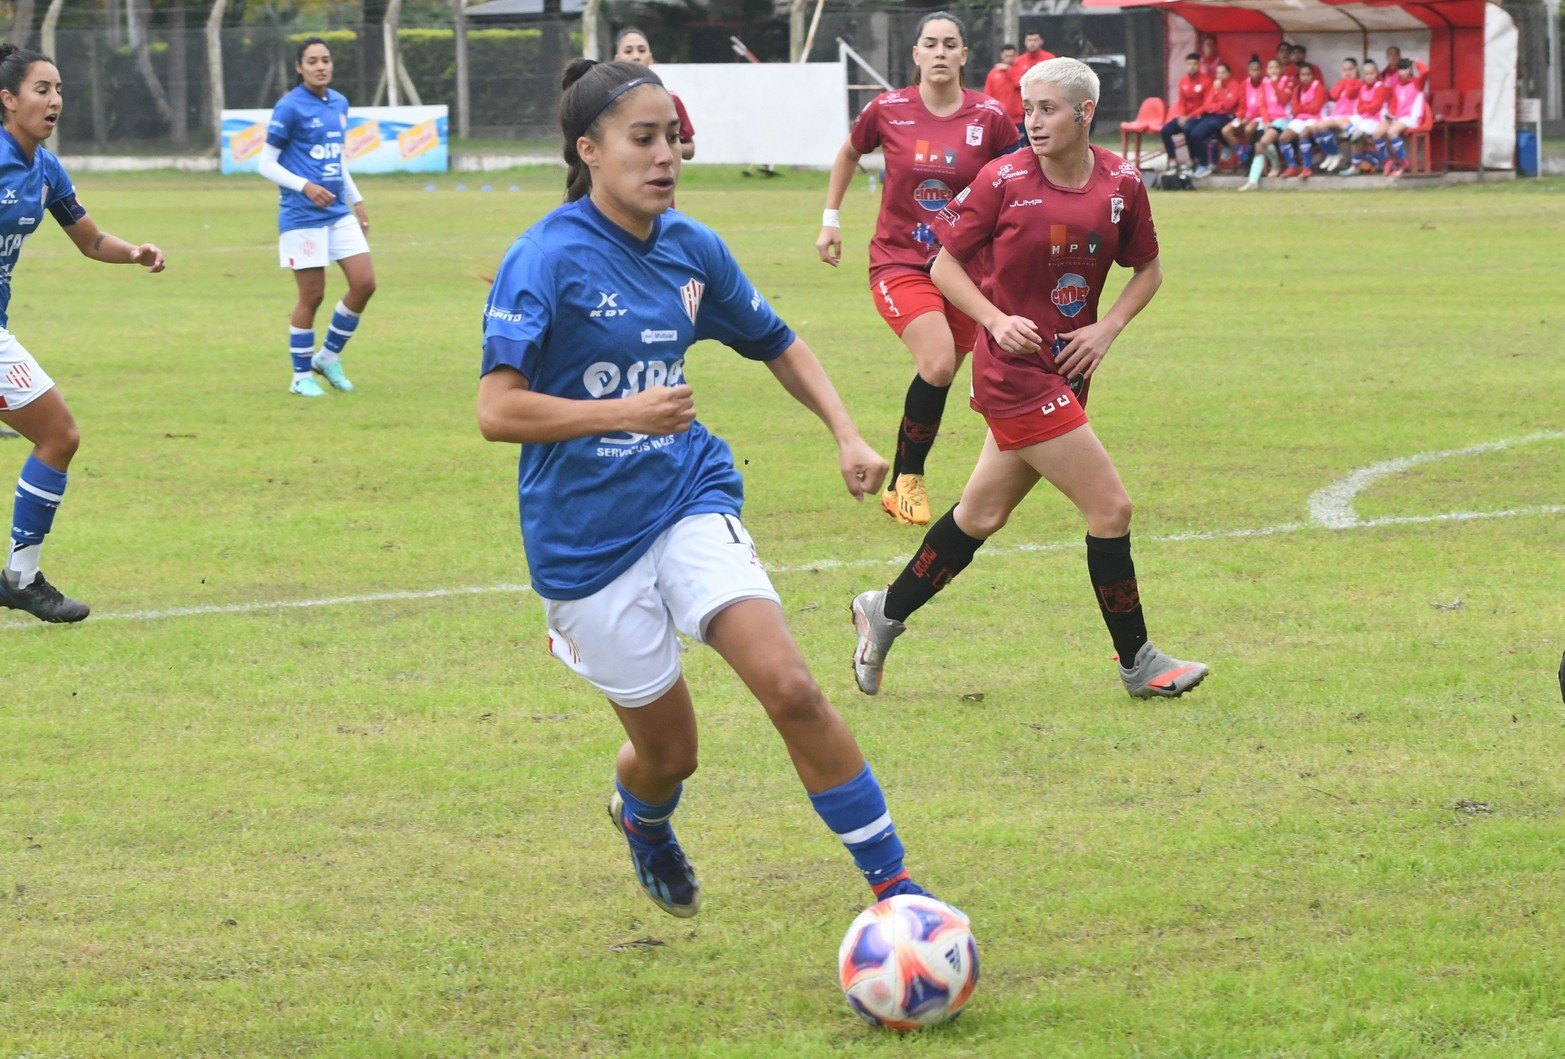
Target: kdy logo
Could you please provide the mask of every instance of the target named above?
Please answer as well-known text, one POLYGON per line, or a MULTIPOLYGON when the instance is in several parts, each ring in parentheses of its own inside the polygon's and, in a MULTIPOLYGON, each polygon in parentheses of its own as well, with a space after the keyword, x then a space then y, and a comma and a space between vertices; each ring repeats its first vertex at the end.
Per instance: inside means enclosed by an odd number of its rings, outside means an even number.
POLYGON ((617 300, 619 296, 618 292, 600 292, 600 301, 597 307, 588 314, 592 318, 611 318, 623 316, 628 314, 629 309, 618 307, 617 300))

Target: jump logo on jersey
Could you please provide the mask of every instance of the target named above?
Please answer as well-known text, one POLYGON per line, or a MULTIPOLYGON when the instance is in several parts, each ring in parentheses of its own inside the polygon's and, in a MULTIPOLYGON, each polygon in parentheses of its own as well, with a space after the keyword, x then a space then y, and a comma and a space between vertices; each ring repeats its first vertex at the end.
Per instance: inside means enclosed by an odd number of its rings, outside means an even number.
POLYGON ((929 179, 920 183, 913 191, 913 197, 920 207, 928 212, 934 213, 940 211, 952 200, 953 194, 951 188, 941 180, 929 179))
POLYGON ((686 313, 692 324, 696 322, 705 288, 705 284, 697 279, 692 277, 689 282, 680 288, 681 302, 686 313))
POLYGON ((599 291, 600 300, 596 308, 592 309, 589 313, 589 318, 612 318, 628 315, 629 309, 619 307, 617 301, 620 292, 607 292, 599 291))
POLYGON ((1089 297, 1089 289, 1085 280, 1080 274, 1068 273, 1061 276, 1051 294, 1051 302, 1064 317, 1073 318, 1078 315, 1087 304, 1089 297))

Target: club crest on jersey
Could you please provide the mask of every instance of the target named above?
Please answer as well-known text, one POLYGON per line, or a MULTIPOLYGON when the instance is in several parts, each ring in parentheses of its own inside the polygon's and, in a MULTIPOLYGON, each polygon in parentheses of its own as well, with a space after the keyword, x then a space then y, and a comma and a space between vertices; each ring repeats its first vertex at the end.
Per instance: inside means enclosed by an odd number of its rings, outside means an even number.
POLYGON ((979 146, 982 144, 984 131, 983 126, 979 125, 968 125, 966 128, 966 144, 970 146, 979 146))
POLYGON ((1125 205, 1125 201, 1122 196, 1115 195, 1110 198, 1111 224, 1118 224, 1125 205))
POLYGON ((1086 305, 1089 297, 1089 289, 1085 280, 1080 274, 1068 273, 1061 276, 1051 294, 1051 302, 1064 317, 1073 318, 1079 314, 1086 305))
POLYGON ((913 197, 921 208, 930 213, 938 212, 952 200, 953 194, 951 188, 941 180, 929 179, 920 183, 913 191, 913 197))
POLYGON ((695 323, 700 307, 706 284, 692 277, 688 283, 680 288, 681 301, 684 309, 691 322, 695 323))

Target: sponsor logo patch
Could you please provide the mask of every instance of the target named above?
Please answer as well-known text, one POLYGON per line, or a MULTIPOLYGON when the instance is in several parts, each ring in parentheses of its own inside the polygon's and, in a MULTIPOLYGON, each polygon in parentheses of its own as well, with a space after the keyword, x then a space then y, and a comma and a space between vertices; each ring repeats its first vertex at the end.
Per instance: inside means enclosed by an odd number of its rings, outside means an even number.
POLYGON ((1089 289, 1084 278, 1078 274, 1068 273, 1060 277, 1050 296, 1052 303, 1064 317, 1073 318, 1078 315, 1087 304, 1089 296, 1089 289))

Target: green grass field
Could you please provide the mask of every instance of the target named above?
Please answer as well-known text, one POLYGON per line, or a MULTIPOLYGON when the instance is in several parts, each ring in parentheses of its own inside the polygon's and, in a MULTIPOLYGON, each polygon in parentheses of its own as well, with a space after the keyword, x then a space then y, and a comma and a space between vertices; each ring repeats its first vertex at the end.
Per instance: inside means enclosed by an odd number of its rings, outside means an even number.
MULTIPOLYGON (((702 769, 688 786, 679 829, 706 889, 699 919, 670 920, 635 889, 622 841, 602 816, 618 729, 604 702, 550 658, 516 534, 513 448, 481 442, 472 412, 485 281, 510 240, 558 200, 559 170, 436 180, 365 179, 380 290, 348 354, 357 394, 307 402, 286 394, 289 277, 275 267, 274 198, 257 179, 83 176, 80 195, 107 230, 166 248, 166 275, 90 263, 47 222, 16 270, 10 327, 61 384, 85 436, 43 568, 96 612, 69 629, 0 618, 0 1056, 917 1055, 988 1056, 1557 1056, 1565 1052, 1565 735, 1555 674, 1565 636, 1565 302, 1559 296, 1565 181, 1338 194, 1154 196, 1167 278, 1161 294, 1112 351, 1094 388, 1093 417, 1135 499, 1138 568, 1155 641, 1214 668, 1198 692, 1171 703, 1134 703, 1120 689, 1083 567, 1080 518, 1059 496, 1040 491, 900 642, 878 699, 853 689, 847 600, 891 575, 919 536, 844 496, 826 432, 752 364, 710 343, 693 350, 688 370, 703 420, 731 442, 748 475, 747 518, 808 658, 876 766, 921 880, 972 915, 984 962, 979 993, 960 1021, 908 1040, 873 1032, 849 1013, 834 984, 836 944, 868 891, 810 808, 763 713, 710 650, 685 655, 703 726, 702 769), (1369 481, 1340 530, 1311 521, 1310 496, 1378 463, 1504 441, 1515 444, 1403 465, 1369 481)), ((835 273, 813 260, 822 175, 764 181, 694 170, 679 202, 725 235, 759 287, 816 347, 870 441, 889 448, 911 362, 869 305, 862 260, 874 202, 858 183, 844 208, 849 266, 835 273)), ((954 400, 929 470, 937 510, 954 500, 982 438, 980 419, 954 400)), ((0 474, 14 475, 26 449, 0 441, 0 474)))

